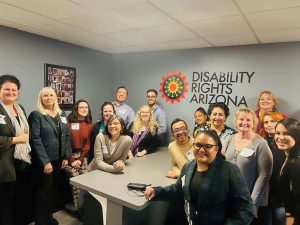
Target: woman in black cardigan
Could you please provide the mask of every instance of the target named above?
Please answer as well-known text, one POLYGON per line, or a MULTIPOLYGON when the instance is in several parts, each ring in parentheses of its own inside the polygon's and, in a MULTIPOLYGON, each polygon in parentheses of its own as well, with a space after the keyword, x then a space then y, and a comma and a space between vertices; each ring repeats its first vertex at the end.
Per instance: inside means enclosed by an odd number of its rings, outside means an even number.
POLYGON ((300 225, 300 181, 299 177, 300 169, 300 122, 295 119, 288 118, 280 121, 276 126, 275 131, 275 135, 274 139, 278 149, 284 151, 286 156, 286 159, 280 171, 279 178, 279 184, 280 192, 285 204, 286 209, 294 218, 294 225, 300 225))
POLYGON ((147 154, 154 152, 156 147, 157 147, 157 133, 158 125, 154 118, 153 114, 150 107, 147 105, 143 105, 145 106, 140 107, 135 117, 135 119, 132 125, 131 131, 132 141, 131 151, 129 153, 129 158, 136 157, 141 157, 147 154))

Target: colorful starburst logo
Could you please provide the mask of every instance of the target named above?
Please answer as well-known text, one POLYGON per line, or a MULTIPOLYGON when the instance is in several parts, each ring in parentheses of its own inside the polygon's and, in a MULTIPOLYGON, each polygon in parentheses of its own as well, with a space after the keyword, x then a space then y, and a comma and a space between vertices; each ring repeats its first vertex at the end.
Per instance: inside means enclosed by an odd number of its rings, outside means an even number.
POLYGON ((186 82, 186 76, 184 76, 181 72, 177 72, 175 71, 173 72, 168 73, 162 78, 162 82, 160 84, 160 91, 162 94, 162 98, 166 98, 166 102, 170 101, 173 105, 174 102, 180 102, 180 99, 184 99, 185 98, 185 94, 187 91, 188 82, 186 82))

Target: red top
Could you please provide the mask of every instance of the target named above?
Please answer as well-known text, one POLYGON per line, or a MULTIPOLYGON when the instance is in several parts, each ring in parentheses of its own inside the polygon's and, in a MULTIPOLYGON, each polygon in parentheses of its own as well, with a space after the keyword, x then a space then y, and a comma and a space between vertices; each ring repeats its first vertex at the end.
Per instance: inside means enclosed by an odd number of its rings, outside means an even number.
MULTIPOLYGON (((75 150, 80 150, 81 148, 81 153, 79 159, 82 162, 84 158, 87 153, 90 149, 90 138, 92 127, 92 123, 88 123, 84 121, 80 121, 82 122, 72 123, 68 123, 68 125, 70 133, 70 138, 72 151, 75 150)), ((76 159, 72 157, 72 154, 69 159, 70 164, 76 160, 76 159)))

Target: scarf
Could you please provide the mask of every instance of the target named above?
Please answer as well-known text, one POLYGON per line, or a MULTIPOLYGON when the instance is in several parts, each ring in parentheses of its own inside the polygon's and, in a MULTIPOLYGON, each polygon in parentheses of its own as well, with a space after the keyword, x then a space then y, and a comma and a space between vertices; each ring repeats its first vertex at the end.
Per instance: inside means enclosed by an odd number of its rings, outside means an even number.
POLYGON ((140 131, 133 136, 132 141, 131 150, 134 156, 138 151, 138 148, 140 143, 148 133, 149 132, 149 128, 147 126, 147 129, 143 132, 140 131))
MULTIPOLYGON (((26 116, 25 115, 22 109, 18 103, 14 101, 14 107, 16 111, 19 118, 19 123, 17 120, 14 115, 12 115, 7 106, 0 100, 0 103, 8 115, 11 121, 16 133, 16 137, 23 133, 29 133, 29 127, 26 116)), ((31 162, 31 158, 29 153, 31 152, 31 148, 28 141, 24 143, 18 143, 15 145, 14 158, 17 159, 24 161, 30 164, 31 162)))

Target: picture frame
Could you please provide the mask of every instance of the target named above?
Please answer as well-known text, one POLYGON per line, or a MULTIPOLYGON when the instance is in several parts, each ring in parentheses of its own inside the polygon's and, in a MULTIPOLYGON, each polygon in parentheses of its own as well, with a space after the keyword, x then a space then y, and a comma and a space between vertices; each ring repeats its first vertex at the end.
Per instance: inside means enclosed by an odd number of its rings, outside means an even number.
POLYGON ((75 102, 76 90, 76 68, 72 67, 51 64, 45 63, 44 68, 45 66, 45 73, 44 86, 47 87, 52 87, 56 93, 57 97, 58 103, 61 109, 67 110, 71 110, 75 102))

